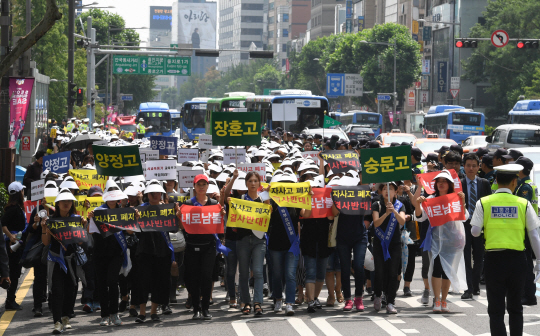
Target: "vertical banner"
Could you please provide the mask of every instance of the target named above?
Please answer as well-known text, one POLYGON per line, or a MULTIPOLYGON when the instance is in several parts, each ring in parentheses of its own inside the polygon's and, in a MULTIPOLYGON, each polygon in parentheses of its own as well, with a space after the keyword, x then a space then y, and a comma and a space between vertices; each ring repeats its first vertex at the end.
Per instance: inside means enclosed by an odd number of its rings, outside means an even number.
POLYGON ((447 66, 447 61, 438 61, 437 64, 437 92, 444 93, 448 92, 447 87, 447 77, 448 73, 447 66))
POLYGON ((34 81, 34 78, 9 78, 9 85, 10 109, 10 140, 9 144, 10 148, 14 147, 17 140, 21 138, 30 104, 34 81))

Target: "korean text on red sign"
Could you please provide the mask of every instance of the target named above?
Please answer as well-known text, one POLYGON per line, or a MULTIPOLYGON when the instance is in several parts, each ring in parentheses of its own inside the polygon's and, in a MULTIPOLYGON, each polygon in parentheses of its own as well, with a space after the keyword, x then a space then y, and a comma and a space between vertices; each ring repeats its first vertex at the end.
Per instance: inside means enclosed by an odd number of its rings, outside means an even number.
POLYGON ((223 234, 224 232, 223 217, 221 213, 221 207, 219 204, 208 206, 192 206, 184 204, 180 209, 182 215, 181 220, 182 225, 188 234, 223 234))
POLYGON ((444 225, 446 222, 461 220, 461 221, 466 220, 463 205, 457 193, 451 193, 443 196, 426 199, 422 204, 423 209, 429 218, 430 224, 433 227, 444 225))
MULTIPOLYGON (((416 177, 421 186, 423 187, 427 194, 435 194, 435 188, 434 186, 435 182, 433 179, 441 172, 437 171, 438 172, 433 172, 421 174, 418 174, 416 177)), ((454 190, 456 193, 462 191, 462 186, 461 181, 458 176, 454 169, 450 169, 451 176, 454 181, 454 190)))

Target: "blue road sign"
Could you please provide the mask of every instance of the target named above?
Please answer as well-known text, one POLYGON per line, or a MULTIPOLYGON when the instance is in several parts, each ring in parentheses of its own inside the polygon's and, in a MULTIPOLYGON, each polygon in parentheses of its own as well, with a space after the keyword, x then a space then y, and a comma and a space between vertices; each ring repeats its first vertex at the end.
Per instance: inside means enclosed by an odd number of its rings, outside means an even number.
POLYGON ((389 95, 378 95, 377 98, 379 101, 389 101, 391 98, 391 96, 389 95))
POLYGON ((133 96, 131 95, 122 95, 121 98, 122 101, 133 101, 133 96))
POLYGON ((345 92, 344 93, 345 87, 345 74, 343 74, 329 73, 328 75, 327 73, 326 84, 326 95, 327 97, 331 97, 344 96, 345 92))

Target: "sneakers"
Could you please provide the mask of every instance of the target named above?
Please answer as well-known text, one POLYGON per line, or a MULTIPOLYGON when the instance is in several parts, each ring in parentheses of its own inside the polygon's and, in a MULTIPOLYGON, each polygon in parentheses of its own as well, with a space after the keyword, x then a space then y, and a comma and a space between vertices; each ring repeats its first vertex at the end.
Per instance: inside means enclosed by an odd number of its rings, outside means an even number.
POLYGON ((351 311, 353 307, 353 301, 349 299, 345 301, 345 305, 343 309, 345 311, 351 311))
POLYGON ((447 302, 445 301, 441 301, 441 312, 445 313, 449 313, 450 311, 447 306, 447 302))
POLYGON ((292 305, 293 304, 287 303, 286 305, 285 312, 287 316, 293 316, 295 314, 294 309, 292 305))
POLYGON ((389 303, 388 303, 386 307, 386 312, 389 314, 397 314, 397 311, 393 304, 389 303))
POLYGON ((63 333, 64 329, 62 322, 59 321, 54 324, 53 334, 59 334, 63 333))
POLYGON ((316 312, 316 305, 315 300, 311 300, 313 301, 309 301, 308 304, 307 312, 309 313, 313 313, 316 312))
POLYGON ((35 308, 34 311, 34 317, 41 317, 43 316, 42 309, 43 308, 35 308))
POLYGON ((429 302, 430 291, 429 289, 425 289, 421 298, 421 304, 427 305, 429 302))
POLYGON ((172 310, 169 305, 163 305, 162 308, 162 314, 164 315, 168 315, 172 314, 172 310))
POLYGON ((283 301, 281 299, 280 301, 276 301, 275 304, 274 308, 274 312, 282 312, 283 301))
POLYGON ((5 310, 8 311, 15 311, 22 310, 22 307, 17 303, 13 300, 14 301, 10 301, 6 300, 5 303, 5 310))
POLYGON ((382 305, 386 305, 387 303, 386 297, 384 293, 382 293, 381 297, 381 301, 382 305))
POLYGON ((362 312, 363 312, 365 307, 364 308, 363 299, 362 297, 355 297, 354 302, 354 306, 355 306, 357 311, 362 312))
POLYGON ((442 312, 441 303, 442 302, 438 300, 436 301, 435 302, 435 303, 433 307, 433 312, 438 313, 442 312))
POLYGON ((374 308, 376 311, 380 311, 382 306, 382 301, 381 297, 377 297, 377 295, 374 300, 374 308))
POLYGON ((410 287, 405 287, 403 288, 404 296, 408 297, 412 297, 412 290, 411 292, 410 287))
POLYGON ((110 322, 116 326, 118 326, 122 325, 122 321, 118 314, 113 314, 115 315, 111 315, 110 320, 110 322))
POLYGON ((144 323, 146 319, 146 316, 144 315, 140 315, 136 318, 135 322, 140 323, 144 323))
POLYGON ((316 309, 322 309, 322 305, 317 297, 316 299, 315 297, 315 305, 316 309))
POLYGON ((109 326, 111 324, 110 317, 106 317, 102 318, 101 323, 100 321, 100 326, 109 326))
POLYGON ((264 283, 263 286, 263 294, 266 298, 269 294, 269 288, 267 283, 264 283))
POLYGON ((91 302, 87 302, 83 307, 83 309, 82 310, 87 313, 92 313, 93 311, 93 303, 91 302))
POLYGON ((61 318, 62 323, 64 327, 64 329, 70 329, 73 327, 69 324, 69 320, 70 320, 68 316, 65 316, 61 318))

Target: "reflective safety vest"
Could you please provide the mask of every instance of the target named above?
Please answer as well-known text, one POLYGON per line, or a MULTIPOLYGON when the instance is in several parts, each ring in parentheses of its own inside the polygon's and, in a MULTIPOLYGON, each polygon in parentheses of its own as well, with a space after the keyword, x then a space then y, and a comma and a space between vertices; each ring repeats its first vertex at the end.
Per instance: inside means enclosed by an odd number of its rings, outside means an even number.
POLYGON ((74 124, 75 123, 72 122, 68 123, 66 128, 67 130, 67 132, 72 132, 73 128, 74 128, 74 124))
POLYGON ((485 246, 486 250, 499 249, 508 249, 520 251, 526 250, 524 244, 526 225, 526 215, 528 200, 508 193, 501 192, 480 198, 484 212, 484 230, 485 246))
POLYGON ((81 124, 79 128, 80 131, 88 131, 88 125, 86 124, 81 124))
POLYGON ((425 171, 423 165, 420 163, 418 163, 414 165, 413 168, 417 168, 419 169, 421 174, 425 173, 425 171))
POLYGON ((145 134, 145 130, 146 130, 144 125, 142 123, 138 123, 137 126, 137 133, 140 134, 145 134))
POLYGON ((517 195, 524 184, 528 184, 533 190, 531 201, 531 203, 537 215, 538 215, 538 189, 536 185, 530 179, 525 181, 524 181, 522 185, 516 190, 515 194, 517 195))

